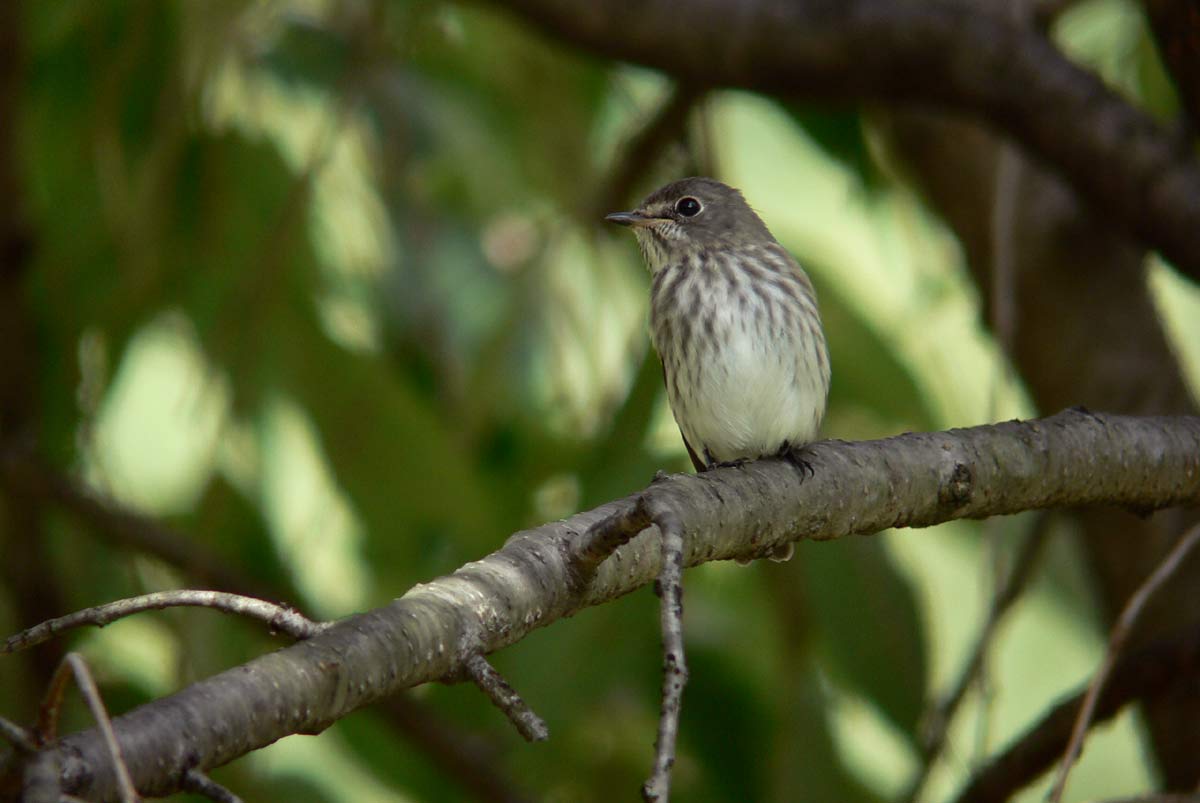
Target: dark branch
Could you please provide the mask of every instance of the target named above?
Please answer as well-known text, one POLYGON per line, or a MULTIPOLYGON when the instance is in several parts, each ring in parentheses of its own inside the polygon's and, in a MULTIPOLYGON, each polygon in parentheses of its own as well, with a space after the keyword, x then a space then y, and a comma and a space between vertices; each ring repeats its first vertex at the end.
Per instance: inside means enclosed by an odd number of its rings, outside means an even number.
POLYGON ((545 723, 487 660, 482 654, 472 654, 465 662, 466 673, 471 679, 510 720, 524 739, 530 742, 543 741, 549 737, 549 730, 545 723))
POLYGON ((124 761, 109 715, 94 680, 83 659, 78 653, 67 653, 51 679, 41 708, 37 737, 41 745, 52 745, 56 739, 59 715, 67 681, 72 677, 94 718, 108 759, 108 766, 116 780, 116 790, 122 803, 137 803, 139 797, 124 761))
POLYGON ((1169 580, 1200 540, 1200 524, 1183 534, 1173 549, 1128 601, 1113 627, 1103 661, 1090 683, 1077 717, 1055 781, 1049 796, 1050 803, 1059 803, 1065 790, 1069 773, 1080 752, 1086 734, 1090 729, 1098 698, 1106 683, 1114 665, 1129 639, 1148 602, 1169 580))
MULTIPOLYGON (((1172 505, 1200 503, 1200 417, 1135 418, 1069 411, 1050 418, 854 443, 827 441, 810 446, 805 453, 814 475, 803 478, 788 464, 776 459, 657 481, 642 493, 649 511, 669 510, 680 519, 684 565, 770 553, 774 547, 800 539, 829 539, 901 526, 926 526, 953 519, 1009 514, 1029 509, 1114 504, 1148 511, 1172 505)), ((433 582, 418 586, 388 606, 335 623, 317 636, 192 685, 113 720, 123 755, 138 787, 146 795, 172 793, 187 769, 209 770, 291 733, 317 733, 342 716, 399 690, 438 679, 462 677, 466 655, 452 645, 475 644, 484 655, 516 642, 534 629, 635 590, 659 576, 662 558, 659 542, 644 532, 615 551, 582 589, 571 556, 571 542, 614 513, 628 513, 630 500, 623 500, 512 536, 501 550, 433 582)), ((100 740, 92 730, 62 739, 63 791, 94 799, 111 799, 116 787, 100 740)), ((11 755, 0 762, 0 789, 6 774, 20 771, 21 759, 11 755)))
POLYGON ((914 104, 967 113, 1003 131, 1056 170, 1090 202, 1195 279, 1200 279, 1200 168, 1187 146, 1104 86, 1098 77, 1072 63, 1035 27, 957 0, 794 0, 652 0, 599 3, 582 0, 496 0, 552 35, 598 54, 660 69, 681 80, 701 85, 741 87, 795 99, 840 103, 863 101, 914 104))
MULTIPOLYGON (((1002 803, 1050 769, 1061 756, 1069 741, 1074 723, 1087 695, 1085 689, 1054 708, 1002 753, 992 759, 976 773, 958 797, 956 803, 1002 803)), ((1093 727, 1114 717, 1127 705, 1136 701, 1144 701, 1169 692, 1179 684, 1192 684, 1200 667, 1200 629, 1193 629, 1121 658, 1114 666, 1102 693, 1098 697, 1091 723, 1093 727)))
POLYGON ((1013 604, 1019 599, 1032 575, 1051 531, 1052 514, 1041 513, 1022 546, 1013 567, 994 594, 984 624, 977 635, 971 653, 961 673, 949 692, 924 716, 923 750, 922 765, 903 798, 907 801, 916 801, 945 743, 947 733, 960 704, 982 671, 999 625, 1013 604))
POLYGON ((226 788, 212 780, 207 776, 195 770, 189 770, 184 777, 182 785, 182 790, 206 797, 218 803, 243 803, 239 797, 226 788))

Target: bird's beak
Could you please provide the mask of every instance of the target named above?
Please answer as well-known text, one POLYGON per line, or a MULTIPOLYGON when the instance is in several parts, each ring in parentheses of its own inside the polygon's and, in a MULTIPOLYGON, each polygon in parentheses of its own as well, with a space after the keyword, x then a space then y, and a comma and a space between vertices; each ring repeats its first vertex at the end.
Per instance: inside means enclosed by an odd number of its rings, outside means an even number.
POLYGON ((613 223, 636 228, 646 227, 658 223, 661 219, 650 216, 638 211, 631 212, 622 212, 612 213, 605 216, 605 220, 613 223))

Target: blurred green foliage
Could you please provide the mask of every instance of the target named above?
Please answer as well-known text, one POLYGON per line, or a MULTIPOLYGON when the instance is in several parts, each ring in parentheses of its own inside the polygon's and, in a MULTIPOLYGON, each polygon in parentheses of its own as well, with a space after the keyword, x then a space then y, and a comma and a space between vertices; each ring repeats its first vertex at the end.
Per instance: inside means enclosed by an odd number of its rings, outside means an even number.
MULTIPOLYGON (((54 464, 169 525, 319 617, 369 608, 499 547, 509 533, 642 488, 657 469, 683 470, 686 462, 644 333, 646 278, 632 242, 587 215, 628 140, 653 113, 666 88, 662 77, 580 56, 487 9, 428 1, 293 0, 208 2, 25 3, 28 74, 22 101, 20 156, 37 251, 27 300, 38 334, 40 442, 54 464)), ((957 672, 987 600, 980 524, 964 522, 926 532, 805 545, 788 566, 704 566, 686 577, 692 683, 687 692, 677 782, 680 800, 881 800, 898 794, 915 768, 920 711, 957 672)), ((880 162, 868 120, 856 110, 788 109, 761 98, 719 93, 698 111, 720 177, 742 187, 776 233, 811 270, 819 290, 835 368, 827 434, 849 440, 1033 413, 1005 373, 952 239, 880 162)), ((549 743, 526 746, 475 689, 434 687, 413 694, 447 722, 489 742, 492 766, 531 799, 582 801, 633 797, 649 765, 658 702, 657 600, 646 590, 535 634, 495 657, 499 667, 552 726, 549 743)), ((1064 543, 1000 640, 987 701, 974 694, 932 787, 935 800, 960 782, 978 750, 996 746, 1089 672, 1100 649, 1086 593, 1064 543), (1035 647, 1048 644, 1059 654, 1053 676, 1018 682, 1045 665, 1035 647)), ((291 738, 216 774, 250 800, 465 800, 465 787, 371 711, 355 714, 318 739, 291 738)), ((72 639, 98 668, 110 707, 117 712, 273 647, 255 628, 200 612, 151 615, 72 639)), ((188 570, 110 547, 86 523, 54 515, 47 522, 57 585, 72 608, 189 582, 188 570)), ((1085 3, 1073 21, 1086 35, 1131 43, 1115 69, 1127 88, 1164 104, 1162 74, 1146 67, 1145 32, 1125 4, 1085 3)), ((1133 747, 1134 722, 1090 743, 1072 793, 1137 791, 1149 773, 1133 747)), ((0 712, 18 712, 39 684, 8 657, 0 665, 0 712)), ((1163 278, 1172 321, 1200 320, 1197 298, 1163 278)), ((0 626, 15 631, 14 609, 0 594, 0 626)))

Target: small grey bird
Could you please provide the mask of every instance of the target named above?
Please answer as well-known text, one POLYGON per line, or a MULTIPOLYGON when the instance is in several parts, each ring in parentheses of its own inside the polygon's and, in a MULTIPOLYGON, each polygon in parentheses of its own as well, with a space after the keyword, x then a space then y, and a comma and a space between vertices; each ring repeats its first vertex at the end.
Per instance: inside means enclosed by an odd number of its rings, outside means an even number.
POLYGON ((815 439, 824 412, 830 381, 830 364, 812 283, 797 262, 776 240, 737 190, 709 178, 695 177, 674 182, 652 193, 636 210, 606 215, 608 221, 632 227, 652 275, 650 324, 653 342, 662 360, 669 402, 696 470, 701 471, 717 466, 778 454, 798 462, 794 450, 815 439))

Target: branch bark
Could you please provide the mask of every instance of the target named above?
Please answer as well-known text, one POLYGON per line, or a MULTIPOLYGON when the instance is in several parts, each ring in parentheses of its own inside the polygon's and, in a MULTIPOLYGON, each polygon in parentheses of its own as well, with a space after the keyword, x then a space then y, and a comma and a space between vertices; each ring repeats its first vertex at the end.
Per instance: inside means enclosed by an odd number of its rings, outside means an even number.
MULTIPOLYGON (((805 455, 815 474, 803 476, 788 463, 768 459, 742 467, 661 479, 639 494, 512 536, 501 550, 434 582, 417 586, 391 605, 338 622, 317 636, 207 679, 115 719, 113 725, 130 772, 143 795, 160 795, 176 791, 189 770, 205 771, 292 733, 318 733, 340 717, 382 697, 425 682, 461 676, 467 657, 512 645, 534 629, 628 593, 652 581, 660 570, 661 552, 649 529, 619 548, 585 580, 571 559, 573 541, 613 516, 625 518, 640 504, 674 511, 685 534, 684 564, 770 554, 777 546, 799 539, 826 540, 895 527, 920 527, 958 518, 976 518, 1050 507, 1114 504, 1146 511, 1178 504, 1200 504, 1200 417, 1131 418, 1071 410, 1049 418, 853 443, 827 441, 810 446, 805 455)), ((66 737, 51 749, 62 768, 62 791, 93 799, 113 799, 117 789, 104 747, 94 730, 66 737)), ((12 753, 0 760, 0 788, 22 769, 23 758, 12 753)))
POLYGON ((1053 168, 1100 210, 1194 278, 1200 278, 1200 168, 1187 145, 1105 87, 1095 75, 1070 62, 1034 25, 954 0, 682 0, 594 3, 581 0, 497 0, 496 4, 508 8, 553 36, 598 54, 658 68, 682 80, 702 85, 740 87, 782 96, 840 103, 863 101, 903 102, 967 113, 1008 134, 1053 168))

